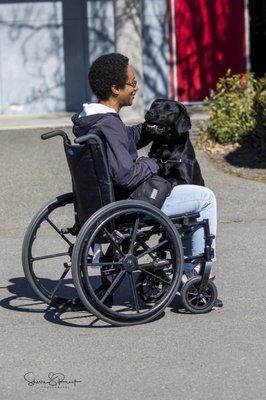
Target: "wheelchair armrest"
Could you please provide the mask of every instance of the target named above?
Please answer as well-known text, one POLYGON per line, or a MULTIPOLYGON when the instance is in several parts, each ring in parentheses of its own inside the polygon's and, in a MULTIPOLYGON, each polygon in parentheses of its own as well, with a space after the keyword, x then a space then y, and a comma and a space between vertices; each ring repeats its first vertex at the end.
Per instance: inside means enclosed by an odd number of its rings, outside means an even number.
POLYGON ((171 216, 170 218, 171 220, 174 224, 184 228, 185 229, 190 229, 194 227, 197 223, 197 218, 201 217, 200 216, 200 213, 196 212, 194 213, 187 213, 180 215, 171 216))
POLYGON ((192 213, 186 213, 178 215, 170 216, 170 219, 173 220, 178 220, 180 221, 184 219, 189 220, 196 219, 200 217, 200 213, 199 212, 196 212, 192 213))
POLYGON ((60 130, 56 130, 54 131, 48 132, 41 135, 42 140, 46 140, 56 136, 61 136, 66 144, 71 144, 71 142, 67 135, 64 131, 60 130))

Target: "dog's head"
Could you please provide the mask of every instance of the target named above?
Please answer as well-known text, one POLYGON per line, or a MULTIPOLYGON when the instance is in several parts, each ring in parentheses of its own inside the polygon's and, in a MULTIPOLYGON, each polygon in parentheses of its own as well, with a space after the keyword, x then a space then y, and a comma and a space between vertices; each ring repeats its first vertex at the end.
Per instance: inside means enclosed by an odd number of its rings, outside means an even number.
POLYGON ((156 99, 152 104, 150 108, 145 115, 145 120, 147 123, 148 127, 156 126, 158 128, 154 130, 156 136, 157 135, 169 133, 181 135, 189 130, 191 126, 190 118, 185 107, 182 103, 176 101, 170 100, 160 99, 156 99))

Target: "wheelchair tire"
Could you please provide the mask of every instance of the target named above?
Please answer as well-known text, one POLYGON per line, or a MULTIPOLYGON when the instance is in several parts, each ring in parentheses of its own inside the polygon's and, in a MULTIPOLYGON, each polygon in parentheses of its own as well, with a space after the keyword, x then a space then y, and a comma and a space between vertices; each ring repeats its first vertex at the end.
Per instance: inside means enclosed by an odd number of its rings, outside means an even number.
MULTIPOLYGON (((73 245, 71 241, 60 231, 60 227, 52 222, 50 215, 54 212, 62 214, 66 211, 65 206, 73 204, 73 193, 68 193, 57 197, 45 205, 33 218, 25 234, 22 249, 22 260, 23 268, 26 279, 37 296, 39 298, 49 305, 56 308, 62 307, 66 307, 70 309, 79 309, 82 305, 74 288, 71 287, 71 282, 67 279, 67 285, 63 289, 61 284, 58 288, 58 294, 56 287, 63 273, 67 269, 62 260, 69 263, 71 267, 71 256, 73 245), (46 241, 54 245, 59 243, 57 237, 60 242, 60 247, 64 248, 65 252, 44 255, 40 254, 35 255, 37 250, 43 253, 46 241), (43 224, 45 224, 46 233, 41 235, 38 243, 38 234, 43 228, 43 224), (51 238, 47 236, 47 230, 51 228, 50 234, 55 231, 55 237, 51 238), (56 269, 54 270, 53 263, 56 259, 56 269), (40 262, 43 263, 40 267, 40 262)), ((71 274, 67 271, 69 276, 72 282, 71 274)))
POLYGON ((201 276, 197 276, 190 279, 182 286, 180 294, 181 294, 181 298, 184 308, 188 311, 194 314, 199 314, 206 313, 211 311, 217 299, 218 295, 217 289, 215 284, 211 281, 208 282, 207 287, 204 293, 200 293, 200 286, 202 278, 201 276))
POLYGON ((144 202, 131 200, 124 200, 112 203, 102 208, 89 218, 80 231, 73 249, 72 258, 72 272, 74 283, 80 298, 87 310, 98 318, 112 325, 119 326, 126 326, 146 323, 158 317, 172 300, 178 290, 181 280, 183 268, 183 250, 179 235, 174 225, 169 218, 158 209, 144 202), (144 272, 167 285, 162 295, 146 303, 139 298, 136 285, 138 275, 144 272), (115 275, 106 290, 105 295, 98 296, 95 283, 95 268, 98 264, 98 273, 109 266, 110 270, 115 270, 115 275), (154 266, 157 252, 162 246, 167 247, 167 254, 169 254, 167 269, 171 268, 171 279, 163 279, 154 266), (88 262, 88 251, 97 240, 102 242, 108 248, 109 260, 99 258, 97 265, 88 262), (142 260, 148 258, 148 263, 142 260))

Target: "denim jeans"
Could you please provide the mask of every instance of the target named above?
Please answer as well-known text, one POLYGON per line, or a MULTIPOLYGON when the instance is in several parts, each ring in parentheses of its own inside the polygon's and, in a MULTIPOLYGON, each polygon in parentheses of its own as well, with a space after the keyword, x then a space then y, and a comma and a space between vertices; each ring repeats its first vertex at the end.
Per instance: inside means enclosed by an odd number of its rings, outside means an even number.
MULTIPOLYGON (((217 225, 217 202, 214 193, 209 189, 205 187, 194 185, 189 185, 181 185, 173 187, 171 194, 166 199, 161 209, 166 215, 171 216, 191 212, 199 212, 200 216, 198 220, 208 219, 209 221, 210 233, 216 237, 217 225)), ((182 241, 184 250, 184 255, 188 257, 202 253, 204 248, 204 242, 203 229, 198 229, 194 234, 182 241)), ((196 265, 190 264, 185 264, 185 270, 190 270, 196 265)), ((215 248, 215 238, 212 243, 216 257, 215 248)))

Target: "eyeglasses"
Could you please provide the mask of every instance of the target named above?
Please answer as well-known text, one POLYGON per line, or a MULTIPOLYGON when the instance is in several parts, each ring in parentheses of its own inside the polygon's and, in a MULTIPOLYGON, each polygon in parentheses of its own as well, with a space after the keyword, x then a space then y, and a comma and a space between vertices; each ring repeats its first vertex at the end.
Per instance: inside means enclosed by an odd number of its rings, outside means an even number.
POLYGON ((125 85, 128 85, 134 88, 136 87, 138 83, 137 82, 134 78, 132 81, 133 82, 128 83, 130 82, 126 82, 125 85))

